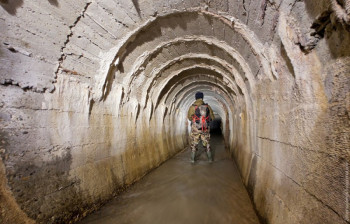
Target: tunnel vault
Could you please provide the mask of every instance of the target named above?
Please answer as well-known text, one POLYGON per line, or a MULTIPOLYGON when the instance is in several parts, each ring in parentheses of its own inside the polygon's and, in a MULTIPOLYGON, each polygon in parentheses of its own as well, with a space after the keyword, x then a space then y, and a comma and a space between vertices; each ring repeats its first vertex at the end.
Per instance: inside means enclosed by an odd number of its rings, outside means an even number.
POLYGON ((237 163, 244 184, 263 223, 349 223, 349 151, 350 49, 343 46, 350 46, 349 23, 349 1, 323 0, 246 1, 232 0, 217 1, 107 0, 59 1, 0 1, 1 23, 5 31, 1 34, 0 57, 1 61, 0 92, 0 156, 0 195, 1 221, 8 222, 69 223, 79 220, 184 148, 188 145, 188 130, 187 109, 193 103, 195 91, 203 91, 205 100, 222 120, 222 130, 228 152, 237 163))

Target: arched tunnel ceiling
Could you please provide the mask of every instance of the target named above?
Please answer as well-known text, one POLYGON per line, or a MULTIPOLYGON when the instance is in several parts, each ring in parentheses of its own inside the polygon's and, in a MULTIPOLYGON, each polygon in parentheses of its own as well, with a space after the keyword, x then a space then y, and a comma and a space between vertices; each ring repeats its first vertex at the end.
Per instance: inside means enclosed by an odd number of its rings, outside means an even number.
MULTIPOLYGON (((187 90, 182 92, 182 96, 180 101, 176 103, 175 108, 181 108, 184 110, 190 106, 191 106, 194 100, 194 96, 195 95, 191 94, 197 91, 200 91, 204 93, 204 101, 208 103, 212 108, 214 111, 220 115, 220 117, 225 118, 227 113, 231 114, 233 109, 234 105, 230 100, 225 94, 225 93, 220 90, 217 89, 212 85, 201 83, 201 85, 196 85, 188 87, 187 90)), ((185 113, 188 111, 184 111, 185 113)))
POLYGON ((183 76, 177 77, 179 76, 174 76, 173 79, 169 81, 157 98, 156 98, 158 103, 161 99, 164 104, 168 104, 172 101, 178 99, 178 93, 184 91, 187 86, 200 84, 198 82, 210 83, 214 86, 216 86, 228 96, 229 96, 233 103, 235 100, 235 96, 237 96, 236 92, 233 87, 229 84, 222 82, 222 78, 220 81, 220 74, 215 73, 211 75, 210 69, 208 72, 204 69, 198 69, 198 73, 192 73, 189 71, 185 71, 183 76), (191 74, 185 74, 188 72, 191 74), (217 74, 218 77, 214 76, 217 74))
POLYGON ((175 85, 175 86, 187 81, 189 79, 193 79, 192 74, 198 74, 197 79, 192 81, 197 82, 203 80, 215 79, 214 83, 220 83, 226 86, 231 89, 231 94, 237 95, 238 91, 236 86, 234 82, 230 82, 231 80, 225 78, 219 70, 212 66, 194 65, 196 66, 186 67, 169 74, 169 76, 163 81, 159 83, 161 91, 154 91, 155 93, 151 90, 151 94, 153 94, 157 99, 166 92, 170 90, 171 87, 175 85))
POLYGON ((350 51, 349 47, 350 0, 281 0, 277 1, 207 0, 96 0, 77 1, 61 0, 37 1, 4 1, 0 1, 1 21, 6 28, 0 35, 3 39, 0 48, 2 63, 0 111, 1 125, 0 165, 4 171, 2 189, 27 215, 40 223, 57 222, 69 222, 96 208, 95 203, 103 203, 188 145, 188 128, 187 109, 193 103, 195 91, 203 91, 204 99, 223 120, 221 129, 230 155, 235 158, 243 181, 247 187, 261 217, 269 223, 337 223, 349 223, 347 200, 349 188, 344 182, 349 169, 349 97, 350 51))
POLYGON ((234 104, 239 100, 248 105, 256 77, 274 78, 268 62, 268 58, 262 45, 255 36, 248 28, 233 17, 215 14, 200 10, 171 13, 151 19, 125 37, 121 44, 109 52, 110 58, 106 62, 104 75, 101 79, 96 92, 102 91, 102 95, 96 98, 105 99, 114 83, 122 86, 125 95, 121 103, 125 104, 132 98, 136 99, 142 107, 146 107, 150 99, 155 108, 162 102, 167 108, 174 100, 170 98, 176 96, 178 101, 183 101, 177 97, 185 98, 186 96, 178 93, 184 91, 191 95, 194 92, 187 92, 188 88, 181 88, 177 86, 187 85, 192 82, 202 85, 215 86, 224 94, 224 98, 234 104), (162 100, 165 95, 166 99, 162 100))

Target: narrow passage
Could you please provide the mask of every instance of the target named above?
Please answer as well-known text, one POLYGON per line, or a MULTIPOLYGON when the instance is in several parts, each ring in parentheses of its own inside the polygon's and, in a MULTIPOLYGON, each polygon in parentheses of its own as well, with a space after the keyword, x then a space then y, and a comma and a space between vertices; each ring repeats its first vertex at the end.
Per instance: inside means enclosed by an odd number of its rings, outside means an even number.
POLYGON ((126 192, 110 202, 100 210, 81 221, 80 224, 100 224, 133 223, 152 224, 213 223, 223 224, 227 223, 246 224, 260 223, 255 213, 247 192, 242 183, 236 166, 226 153, 222 136, 216 134, 211 137, 211 145, 214 152, 214 163, 208 164, 205 151, 200 147, 196 162, 194 165, 190 163, 190 152, 189 147, 160 166, 134 185, 126 192))

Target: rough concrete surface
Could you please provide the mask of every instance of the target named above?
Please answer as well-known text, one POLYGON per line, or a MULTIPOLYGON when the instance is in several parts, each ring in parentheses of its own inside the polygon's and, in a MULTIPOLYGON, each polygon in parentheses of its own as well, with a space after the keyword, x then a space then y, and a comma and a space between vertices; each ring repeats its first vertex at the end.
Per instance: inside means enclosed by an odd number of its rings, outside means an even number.
POLYGON ((243 180, 260 218, 267 223, 350 223, 350 198, 349 183, 350 141, 350 4, 350 0, 186 0, 81 0, 77 1, 59 0, 38 1, 0 0, 0 154, 3 166, 0 191, 2 212, 1 219, 16 223, 33 220, 38 223, 72 223, 98 208, 115 195, 178 152, 188 144, 188 122, 186 118, 187 108, 193 103, 195 91, 204 91, 205 99, 222 120, 222 130, 226 145, 236 162, 243 180))
POLYGON ((242 182, 237 168, 225 149, 224 143, 221 135, 216 135, 211 136, 211 143, 212 151, 215 156, 213 163, 209 163, 203 147, 198 150, 195 164, 189 163, 190 157, 190 150, 187 148, 150 173, 120 196, 110 201, 98 211, 82 220, 79 224, 118 223, 142 223, 146 224, 163 223, 227 223, 256 224, 260 223, 255 213, 247 192, 242 182))

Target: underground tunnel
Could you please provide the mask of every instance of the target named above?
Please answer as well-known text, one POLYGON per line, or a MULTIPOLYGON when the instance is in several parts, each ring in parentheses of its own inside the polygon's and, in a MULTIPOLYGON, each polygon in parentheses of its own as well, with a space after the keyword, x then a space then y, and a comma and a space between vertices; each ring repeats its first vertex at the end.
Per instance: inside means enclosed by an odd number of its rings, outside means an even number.
MULTIPOLYGON (((210 105, 218 119, 212 124, 219 129, 223 139, 223 150, 231 160, 224 160, 238 169, 239 181, 246 190, 232 193, 232 197, 245 193, 261 223, 306 224, 320 223, 350 224, 349 164, 350 160, 350 0, 154 0, 50 0, 46 1, 0 0, 0 67, 0 223, 75 223, 97 210, 113 198, 122 198, 123 193, 184 152, 189 152, 190 122, 187 118, 187 111, 194 101, 194 94, 199 91, 204 92, 204 101, 210 105)), ((202 167, 220 173, 219 156, 208 166, 205 159, 192 166, 189 157, 183 157, 183 166, 195 171, 202 167)))

